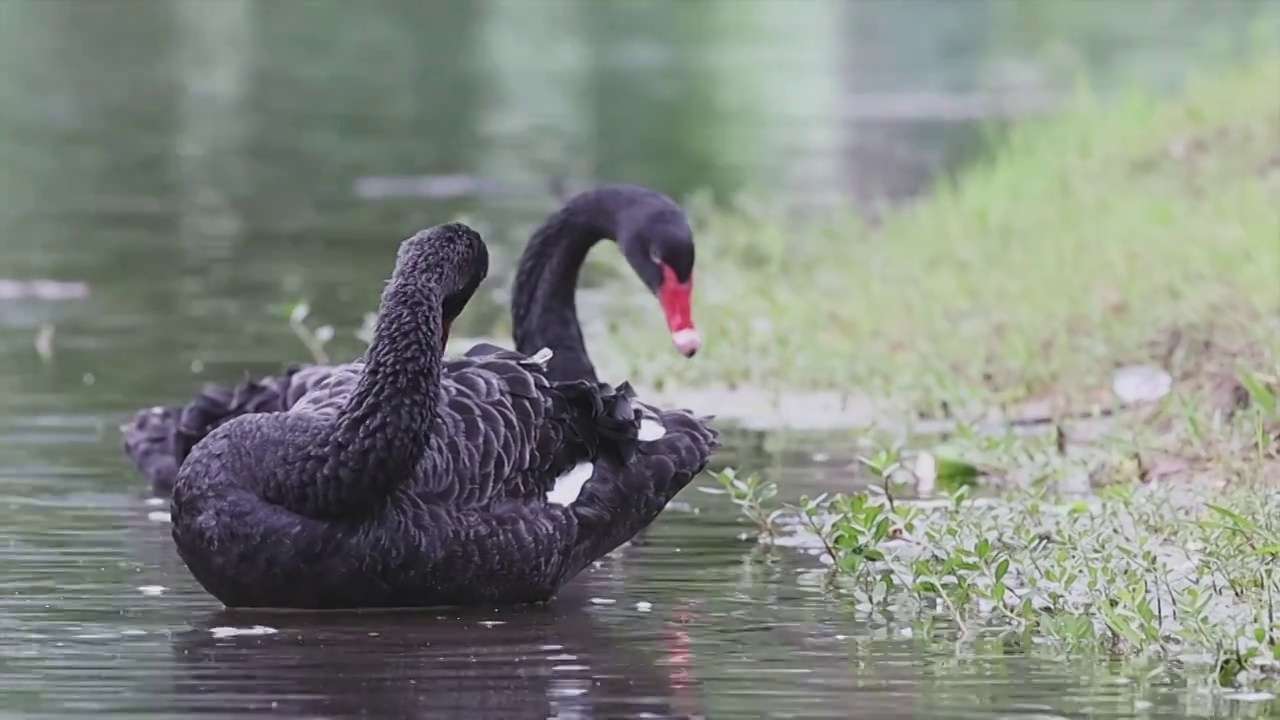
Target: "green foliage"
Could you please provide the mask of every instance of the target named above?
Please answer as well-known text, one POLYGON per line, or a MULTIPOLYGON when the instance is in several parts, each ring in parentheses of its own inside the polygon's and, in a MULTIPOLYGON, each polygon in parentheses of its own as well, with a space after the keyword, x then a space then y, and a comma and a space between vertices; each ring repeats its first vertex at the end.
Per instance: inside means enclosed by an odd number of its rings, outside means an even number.
POLYGON ((758 533, 766 536, 771 535, 777 518, 783 511, 779 509, 767 510, 763 507, 777 495, 776 485, 763 481, 755 475, 748 476, 745 480, 737 477, 736 470, 729 468, 713 474, 714 479, 722 488, 718 491, 714 489, 702 488, 710 494, 726 494, 729 498, 755 526, 758 533))
POLYGON ((1120 423, 1097 444, 1066 448, 1054 434, 987 436, 965 426, 938 448, 912 451, 901 442, 859 459, 872 476, 866 489, 770 505, 779 488, 755 477, 743 481, 727 470, 720 478, 758 528, 762 543, 783 538, 819 549, 829 570, 829 587, 865 611, 913 619, 936 641, 940 620, 965 639, 992 634, 1066 656, 1106 654, 1126 660, 1171 660, 1205 667, 1224 686, 1252 685, 1280 672, 1280 626, 1274 613, 1280 590, 1275 563, 1280 555, 1280 495, 1269 484, 1280 470, 1280 429, 1272 401, 1277 385, 1269 373, 1244 372, 1253 402, 1226 420, 1216 408, 1170 397, 1161 409, 1171 412, 1169 422, 1158 428, 1120 423), (914 459, 917 490, 943 466, 932 459, 939 448, 955 457, 950 463, 967 482, 938 488, 936 498, 906 497, 899 478, 914 459), (1178 473, 1160 474, 1144 458, 1176 459, 1178 473), (1186 440, 1210 426, 1213 443, 1199 449, 1186 440), (1005 481, 998 486, 977 484, 978 478, 1005 481), (1090 480, 1083 489, 1069 480, 1082 476, 1090 480))

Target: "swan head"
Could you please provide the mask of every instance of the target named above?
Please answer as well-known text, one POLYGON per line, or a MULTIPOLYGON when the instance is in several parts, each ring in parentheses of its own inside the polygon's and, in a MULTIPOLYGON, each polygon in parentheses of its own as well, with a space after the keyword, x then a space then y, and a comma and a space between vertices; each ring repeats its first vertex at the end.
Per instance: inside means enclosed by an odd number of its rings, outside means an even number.
POLYGON ((693 357, 701 347, 701 339, 693 321, 691 309, 695 252, 692 229, 682 211, 653 212, 618 234, 619 242, 628 261, 637 274, 659 301, 674 345, 684 357, 693 357))
POLYGON ((439 225, 423 230, 403 242, 399 250, 394 278, 409 276, 437 283, 443 296, 442 311, 443 332, 442 347, 447 343, 451 324, 462 312, 486 276, 489 268, 489 255, 486 246, 478 232, 463 223, 455 222, 439 225))

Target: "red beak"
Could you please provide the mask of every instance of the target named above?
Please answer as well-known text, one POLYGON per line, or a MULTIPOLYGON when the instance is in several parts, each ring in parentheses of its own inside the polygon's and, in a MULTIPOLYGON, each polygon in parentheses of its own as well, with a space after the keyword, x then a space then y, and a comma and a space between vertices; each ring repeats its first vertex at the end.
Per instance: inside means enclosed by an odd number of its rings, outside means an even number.
POLYGON ((680 353, 686 357, 692 357, 701 347, 700 336, 693 323, 691 309, 692 277, 686 282, 681 283, 672 269, 668 265, 662 264, 663 281, 658 293, 658 298, 666 319, 673 342, 680 353))

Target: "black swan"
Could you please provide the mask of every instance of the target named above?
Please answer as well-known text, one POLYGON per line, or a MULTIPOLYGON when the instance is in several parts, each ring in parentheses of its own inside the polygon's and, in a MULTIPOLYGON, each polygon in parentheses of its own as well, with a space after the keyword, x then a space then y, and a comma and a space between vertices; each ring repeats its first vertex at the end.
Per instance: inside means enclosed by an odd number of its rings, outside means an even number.
MULTIPOLYGON (((512 326, 516 351, 528 355, 545 348, 552 351, 546 374, 550 380, 598 379, 586 351, 576 310, 575 297, 579 271, 591 246, 603 239, 615 238, 631 267, 660 302, 675 347, 688 358, 700 349, 700 337, 692 322, 691 301, 694 262, 694 241, 688 218, 680 206, 666 194, 637 185, 605 185, 574 196, 535 229, 519 262, 512 290, 512 326)), ((124 448, 132 463, 147 479, 155 496, 169 496, 178 468, 195 442, 221 423, 237 415, 286 410, 332 373, 332 365, 293 365, 279 375, 245 381, 234 387, 208 385, 183 408, 160 406, 139 411, 131 421, 121 426, 124 448)))
POLYGON ((657 410, 634 400, 627 384, 614 387, 586 379, 558 381, 547 378, 545 351, 533 356, 481 347, 456 360, 441 359, 450 326, 487 272, 488 254, 480 235, 461 223, 449 223, 419 233, 402 243, 392 277, 382 295, 375 334, 362 360, 333 367, 327 378, 283 412, 245 414, 226 421, 193 446, 179 470, 171 501, 172 533, 179 555, 200 584, 226 606, 239 608, 344 609, 545 602, 581 570, 650 524, 676 494, 704 469, 718 444, 717 433, 689 412, 657 410))

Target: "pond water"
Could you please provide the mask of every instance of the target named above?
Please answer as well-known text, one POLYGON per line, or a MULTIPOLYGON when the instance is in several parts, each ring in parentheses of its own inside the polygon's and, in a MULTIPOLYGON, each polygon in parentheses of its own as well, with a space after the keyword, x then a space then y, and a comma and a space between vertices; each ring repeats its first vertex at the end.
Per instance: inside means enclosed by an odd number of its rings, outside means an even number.
MULTIPOLYGON (((1259 18, 1264 1, 1160 2, 990 1, 833 2, 725 0, 596 3, 591 0, 388 2, 209 0, 3 1, 0 11, 0 408, 0 715, 69 718, 90 710, 119 716, 428 717, 1104 717, 1248 714, 1263 707, 1215 697, 1171 672, 1124 678, 1097 663, 1063 664, 1009 643, 948 643, 910 636, 907 622, 863 615, 825 593, 811 557, 783 550, 763 554, 738 538, 744 529, 723 499, 689 489, 642 539, 603 562, 549 607, 516 611, 348 616, 225 616, 188 576, 119 448, 117 425, 136 407, 181 399, 202 382, 231 380, 307 358, 274 306, 307 297, 323 320, 351 329, 375 301, 396 243, 419 227, 466 214, 495 245, 494 286, 501 287, 527 232, 564 191, 597 180, 639 181, 682 197, 702 189, 722 200, 747 190, 797 203, 911 196, 990 149, 978 118, 1047 110, 1081 67, 1105 79, 1169 87, 1187 70, 1186 52, 1214 35, 1237 43, 1259 18)), ((783 478, 787 495, 849 485, 841 453, 815 466, 811 452, 785 452, 744 431, 725 456, 783 478)), ((505 299, 497 293, 468 310, 466 332, 484 333, 502 325, 505 299)), ((347 358, 360 346, 344 329, 332 349, 347 358)))

